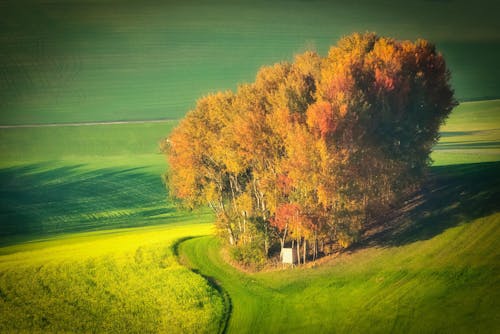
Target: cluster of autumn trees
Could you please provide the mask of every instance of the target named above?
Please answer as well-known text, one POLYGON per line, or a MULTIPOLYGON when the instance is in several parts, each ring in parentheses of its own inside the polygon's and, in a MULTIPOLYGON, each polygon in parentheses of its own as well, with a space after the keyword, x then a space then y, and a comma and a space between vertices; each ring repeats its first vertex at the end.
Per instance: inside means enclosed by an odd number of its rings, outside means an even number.
POLYGON ((367 223, 382 209, 387 207, 406 191, 417 186, 430 162, 429 154, 438 137, 439 127, 456 104, 449 82, 450 76, 443 59, 432 44, 424 40, 402 42, 368 33, 345 37, 323 58, 311 51, 297 56, 293 63, 284 62, 260 69, 254 83, 241 85, 236 92, 221 92, 199 99, 196 106, 161 145, 169 163, 168 186, 171 194, 190 207, 209 205, 216 214, 218 231, 237 251, 238 259, 245 261, 259 261, 269 255, 270 249, 293 245, 303 261, 318 254, 318 244, 328 241, 344 248, 357 241, 367 223))

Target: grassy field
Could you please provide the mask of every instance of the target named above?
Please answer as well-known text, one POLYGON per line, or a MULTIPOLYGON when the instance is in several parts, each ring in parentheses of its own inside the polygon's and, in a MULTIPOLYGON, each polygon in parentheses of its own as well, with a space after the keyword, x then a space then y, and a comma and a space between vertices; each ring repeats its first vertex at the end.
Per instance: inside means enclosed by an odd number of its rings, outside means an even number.
POLYGON ((211 234, 212 215, 204 211, 186 213, 167 200, 167 193, 160 177, 166 168, 164 157, 159 153, 158 144, 176 122, 159 123, 0 129, 0 144, 3 158, 0 167, 0 332, 86 332, 143 333, 160 331, 172 333, 217 332, 224 313, 222 298, 204 279, 178 264, 173 253, 177 240, 190 236, 211 234))
POLYGON ((498 5, 488 0, 475 1, 473 6, 466 0, 452 1, 389 2, 385 0, 337 1, 277 1, 219 0, 208 3, 197 1, 143 1, 139 3, 119 0, 95 1, 62 1, 24 0, 0 2, 0 124, 15 124, 112 120, 181 118, 200 96, 209 92, 235 88, 238 83, 252 81, 259 66, 293 58, 294 54, 313 48, 324 55, 329 47, 337 42, 340 37, 356 31, 372 31, 402 39, 426 38, 434 42, 444 54, 453 73, 453 82, 459 98, 464 99, 498 96, 500 71, 496 61, 500 58, 500 28, 497 17, 498 5))
POLYGON ((211 235, 212 216, 204 211, 192 213, 180 210, 168 200, 161 176, 166 167, 157 142, 170 131, 175 122, 43 128, 20 128, 0 129, 2 157, 0 168, 0 332, 154 332, 217 332, 229 315, 228 332, 272 332, 276 331, 357 332, 493 332, 500 328, 499 307, 498 198, 500 194, 499 135, 500 101, 462 103, 443 128, 442 138, 433 155, 435 162, 423 201, 410 202, 411 208, 386 233, 373 238, 360 248, 312 268, 244 275, 222 261, 217 242, 211 235), (195 273, 179 264, 175 256, 178 251, 183 263, 189 262, 195 273), (180 244, 177 249, 177 241, 197 236, 180 244))
POLYGON ((434 166, 440 166, 454 164, 474 163, 492 161, 500 161, 500 100, 469 102, 463 103, 456 108, 446 123, 441 129, 441 138, 438 144, 434 147, 434 151, 431 156, 434 160, 434 166))
POLYGON ((4 333, 15 332, 41 332, 148 333, 157 332, 180 333, 213 333, 218 331, 224 311, 224 305, 220 296, 204 279, 178 264, 173 254, 173 243, 182 237, 211 233, 211 216, 192 217, 190 221, 180 224, 146 228, 87 233, 63 237, 49 241, 1 248, 0 265, 0 331, 4 333))
POLYGON ((217 240, 213 237, 206 237, 189 240, 181 244, 181 253, 195 269, 218 282, 227 292, 231 299, 232 311, 228 326, 228 333, 276 333, 280 332, 353 333, 472 333, 492 333, 498 331, 500 323, 498 315, 500 294, 498 289, 500 278, 499 227, 500 215, 496 214, 471 221, 463 221, 462 225, 448 229, 440 235, 395 247, 381 246, 358 250, 351 254, 344 254, 320 266, 307 269, 290 269, 276 272, 253 274, 244 274, 234 269, 221 259, 217 240))
POLYGON ((121 165, 126 166, 140 166, 145 167, 150 166, 149 171, 159 173, 165 169, 164 158, 160 153, 158 144, 172 129, 178 121, 166 121, 158 123, 151 123, 80 126, 37 127, 25 128, 0 128, 0 149, 2 156, 1 167, 44 161, 79 161, 105 167, 121 165))
POLYGON ((0 180, 2 184, 0 191, 0 245, 61 233, 131 226, 141 226, 188 219, 190 214, 176 209, 173 204, 167 201, 167 194, 161 176, 165 171, 165 160, 158 148, 158 143, 176 122, 163 123, 81 126, 77 127, 23 128, 0 129, 0 148, 4 159, 0 163, 0 180))

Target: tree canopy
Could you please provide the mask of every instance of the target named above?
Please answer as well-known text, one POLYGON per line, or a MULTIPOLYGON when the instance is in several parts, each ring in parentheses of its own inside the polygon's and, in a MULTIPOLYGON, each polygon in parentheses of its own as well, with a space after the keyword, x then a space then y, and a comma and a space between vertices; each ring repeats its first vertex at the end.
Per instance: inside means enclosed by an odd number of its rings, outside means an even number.
POLYGON ((317 256, 319 239, 345 248, 357 241, 366 224, 382 209, 394 203, 402 194, 417 187, 431 161, 429 155, 439 136, 439 128, 456 104, 450 84, 450 73, 441 54, 437 52, 434 45, 424 40, 400 41, 367 33, 347 36, 333 46, 325 58, 309 51, 296 56, 293 62, 284 62, 260 68, 254 83, 241 85, 236 92, 221 92, 202 97, 161 146, 169 163, 168 184, 171 194, 189 207, 208 204, 216 214, 218 233, 237 249, 240 259, 266 257, 275 244, 293 243, 303 261, 312 256, 317 256))

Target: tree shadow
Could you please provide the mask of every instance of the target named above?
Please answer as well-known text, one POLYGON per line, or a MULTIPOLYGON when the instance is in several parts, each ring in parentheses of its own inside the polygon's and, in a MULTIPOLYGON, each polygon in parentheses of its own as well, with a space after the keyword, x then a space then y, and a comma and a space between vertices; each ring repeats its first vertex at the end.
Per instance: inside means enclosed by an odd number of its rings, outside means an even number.
POLYGON ((399 246, 421 240, 427 240, 441 233, 447 229, 491 214, 500 211, 500 162, 486 162, 481 163, 441 166, 431 168, 429 178, 420 191, 410 197, 398 208, 393 210, 385 217, 384 221, 377 224, 367 231, 367 237, 362 245, 399 246))
POLYGON ((88 231, 103 229, 150 225, 161 223, 168 218, 180 214, 171 203, 166 202, 167 193, 160 176, 146 171, 143 167, 131 168, 106 168, 91 170, 80 164, 63 166, 50 163, 39 163, 0 169, 0 245, 10 244, 15 236, 48 236, 62 233, 88 231))

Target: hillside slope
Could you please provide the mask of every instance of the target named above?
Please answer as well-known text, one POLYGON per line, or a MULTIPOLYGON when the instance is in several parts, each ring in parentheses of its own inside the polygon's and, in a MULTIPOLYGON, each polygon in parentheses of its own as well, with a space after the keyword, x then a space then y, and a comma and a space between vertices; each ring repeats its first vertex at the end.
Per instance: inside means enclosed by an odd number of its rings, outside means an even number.
MULTIPOLYGON (((493 201, 500 196, 500 178, 498 174, 499 162, 478 168, 461 167, 463 172, 455 177, 473 182, 486 172, 488 178, 478 186, 471 184, 458 189, 437 182, 435 188, 430 189, 434 198, 451 196, 451 200, 444 198, 442 203, 422 203, 406 217, 414 221, 387 236, 376 238, 374 243, 328 260, 327 263, 309 268, 287 269, 246 275, 227 264, 221 255, 219 242, 211 236, 188 240, 180 245, 181 259, 192 268, 218 282, 230 296, 233 309, 228 326, 228 333, 255 333, 300 332, 381 333, 396 332, 425 333, 492 333, 500 330, 500 213, 492 213, 499 208, 493 201), (459 202, 459 196, 467 198, 470 202, 459 202), (458 197, 452 195, 453 190, 459 190, 458 197), (479 208, 477 200, 486 204, 479 208)), ((451 180, 441 175, 446 184, 451 180)))
POLYGON ((272 272, 249 275, 238 272, 221 259, 217 242, 212 236, 213 215, 180 211, 168 200, 160 175, 165 169, 164 157, 158 152, 157 141, 168 133, 175 123, 104 125, 79 127, 0 129, 2 159, 0 166, 0 332, 140 332, 162 330, 172 332, 217 331, 225 309, 217 289, 225 289, 232 303, 228 332, 276 332, 283 329, 292 332, 499 332, 499 215, 500 105, 498 101, 463 103, 453 114, 444 128, 432 177, 426 188, 426 202, 416 198, 413 207, 384 234, 373 238, 370 244, 314 268, 272 272), (198 272, 210 277, 208 281, 180 266, 174 258, 176 241, 190 236, 206 236, 181 243, 177 250, 198 272), (208 286, 217 280, 220 286, 208 286))

